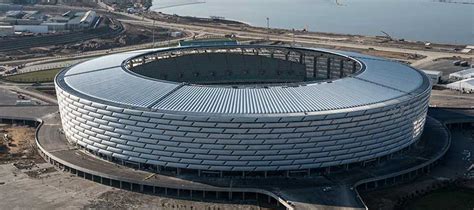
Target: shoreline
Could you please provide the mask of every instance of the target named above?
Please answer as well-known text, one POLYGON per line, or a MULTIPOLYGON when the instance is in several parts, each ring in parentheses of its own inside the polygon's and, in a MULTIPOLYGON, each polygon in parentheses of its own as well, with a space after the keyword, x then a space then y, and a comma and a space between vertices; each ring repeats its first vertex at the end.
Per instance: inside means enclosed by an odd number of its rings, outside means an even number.
POLYGON ((319 32, 299 30, 293 30, 278 28, 272 28, 268 29, 264 27, 254 26, 247 23, 236 20, 218 20, 207 17, 203 17, 183 16, 175 14, 170 14, 162 12, 150 10, 144 16, 151 19, 161 20, 170 23, 186 24, 195 26, 214 27, 217 29, 227 29, 237 31, 234 34, 249 32, 265 33, 271 36, 294 36, 294 38, 313 39, 323 41, 338 41, 342 42, 363 44, 367 41, 367 45, 374 44, 385 46, 394 46, 409 49, 424 50, 446 52, 458 53, 469 44, 450 44, 428 42, 401 39, 393 39, 387 36, 376 36, 353 34, 344 34, 328 32, 319 32), (424 46, 429 43, 429 46, 424 46))
MULTIPOLYGON (((268 31, 267 27, 256 26, 239 20, 227 19, 212 19, 209 17, 203 17, 191 16, 172 14, 164 12, 152 10, 148 10, 148 13, 154 14, 153 13, 166 17, 168 20, 173 19, 181 19, 185 22, 177 21, 173 23, 185 23, 193 25, 198 25, 202 23, 212 24, 222 24, 219 26, 230 27, 241 27, 243 31, 249 30, 251 31, 253 30, 268 31)), ((269 29, 271 35, 284 34, 290 34, 294 33, 295 37, 302 38, 305 36, 317 36, 320 38, 326 36, 325 38, 329 40, 341 39, 346 38, 360 38, 377 39, 381 42, 387 42, 390 38, 387 36, 379 36, 355 34, 350 34, 330 32, 297 30, 293 30, 284 28, 279 28, 271 27, 269 29)), ((463 47, 470 45, 465 43, 461 44, 439 43, 427 41, 423 41, 411 40, 401 38, 401 39, 394 38, 389 41, 394 41, 400 44, 409 44, 424 45, 428 43, 431 45, 459 49, 465 48, 463 47)))
MULTIPOLYGON (((386 38, 389 36, 379 35, 368 35, 360 34, 342 33, 332 32, 318 31, 295 29, 294 32, 298 33, 303 31, 310 34, 312 33, 325 35, 332 36, 352 36, 365 37, 382 38, 386 38)), ((425 41, 419 40, 413 40, 402 38, 396 38, 396 37, 392 39, 399 40, 403 40, 403 42, 423 44, 427 43, 446 46, 454 46, 459 47, 463 46, 474 45, 474 43, 464 43, 460 44, 446 43, 431 41, 423 40, 425 41)), ((183 15, 173 14, 161 11, 151 10, 151 9, 147 11, 153 13, 158 13, 164 15, 171 16, 188 19, 213 21, 210 17, 205 17, 195 16, 183 15)), ((239 20, 231 19, 227 19, 226 17, 222 17, 224 18, 223 22, 227 22, 244 25, 248 27, 267 30, 267 28, 263 26, 259 26, 239 20)), ((294 31, 291 29, 285 28, 271 27, 270 30, 286 31, 291 33, 294 31)))

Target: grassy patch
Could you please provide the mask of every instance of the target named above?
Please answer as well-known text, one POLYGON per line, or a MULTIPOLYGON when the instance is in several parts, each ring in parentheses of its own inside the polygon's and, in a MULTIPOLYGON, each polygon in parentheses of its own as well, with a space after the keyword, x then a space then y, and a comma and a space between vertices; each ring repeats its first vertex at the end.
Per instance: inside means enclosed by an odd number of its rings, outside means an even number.
POLYGON ((40 82, 38 83, 47 82, 52 82, 55 76, 61 69, 49 69, 51 70, 46 70, 31 72, 8 76, 2 78, 3 80, 11 82, 28 83, 33 83, 40 82))
POLYGON ((447 188, 443 189, 437 190, 413 201, 408 204, 406 209, 417 210, 449 210, 453 209, 460 210, 470 210, 474 209, 474 190, 470 189, 462 188, 447 188))

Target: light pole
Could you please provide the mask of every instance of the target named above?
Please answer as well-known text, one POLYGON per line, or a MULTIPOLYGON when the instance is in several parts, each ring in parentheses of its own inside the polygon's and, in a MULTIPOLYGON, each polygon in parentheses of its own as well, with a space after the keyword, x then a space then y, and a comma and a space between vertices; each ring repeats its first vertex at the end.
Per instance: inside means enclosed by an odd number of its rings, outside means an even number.
POLYGON ((267 25, 267 40, 270 40, 270 33, 269 20, 270 20, 269 17, 266 17, 267 25))
POLYGON ((153 20, 152 31, 152 44, 153 42, 152 48, 156 47, 155 46, 155 20, 153 20))

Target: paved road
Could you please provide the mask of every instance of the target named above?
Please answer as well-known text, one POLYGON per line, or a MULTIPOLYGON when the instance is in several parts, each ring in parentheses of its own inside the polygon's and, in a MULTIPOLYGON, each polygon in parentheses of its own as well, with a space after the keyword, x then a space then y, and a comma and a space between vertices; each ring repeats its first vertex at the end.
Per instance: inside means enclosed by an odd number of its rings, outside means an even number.
POLYGON ((0 116, 6 118, 11 118, 32 119, 39 119, 48 114, 53 113, 58 111, 58 107, 56 106, 0 106, 0 116))
POLYGON ((457 99, 467 99, 474 100, 474 95, 468 94, 454 93, 444 93, 436 91, 432 91, 431 95, 434 96, 439 96, 452 98, 457 99))
POLYGON ((440 163, 440 165, 433 169, 432 173, 429 174, 429 176, 439 180, 440 179, 448 179, 455 180, 464 176, 467 172, 469 167, 474 164, 474 157, 471 156, 474 155, 474 139, 473 131, 469 129, 461 129, 451 129, 452 143, 447 153, 440 163))
POLYGON ((461 109, 451 108, 453 109, 447 108, 430 108, 429 110, 429 114, 439 120, 444 122, 445 123, 457 123, 470 122, 474 122, 474 109, 461 109))
POLYGON ((3 105, 15 105, 18 99, 16 93, 10 90, 6 89, 0 88, 0 106, 3 105))
POLYGON ((24 94, 29 96, 40 100, 49 104, 56 105, 57 105, 57 100, 55 96, 50 95, 46 95, 36 91, 23 88, 21 86, 13 85, 2 85, 0 82, 0 89, 3 89, 12 91, 24 94))

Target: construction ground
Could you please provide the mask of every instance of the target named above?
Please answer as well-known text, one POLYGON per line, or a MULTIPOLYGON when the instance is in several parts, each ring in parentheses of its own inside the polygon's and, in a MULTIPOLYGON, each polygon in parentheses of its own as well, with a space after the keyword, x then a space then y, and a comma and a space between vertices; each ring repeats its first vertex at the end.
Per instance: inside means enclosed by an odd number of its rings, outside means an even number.
POLYGON ((206 202, 192 201, 146 195, 140 193, 121 190, 86 180, 64 172, 58 171, 50 164, 45 162, 42 157, 37 154, 37 150, 34 146, 35 128, 27 126, 4 124, 0 124, 0 130, 1 138, 3 138, 4 134, 8 135, 9 141, 7 145, 1 144, 0 149, 0 181, 1 201, 2 209, 54 209, 58 208, 75 209, 123 209, 138 208, 142 209, 157 208, 192 210, 193 209, 219 210, 232 209, 252 210, 267 209, 267 208, 245 203, 231 204, 206 202))

